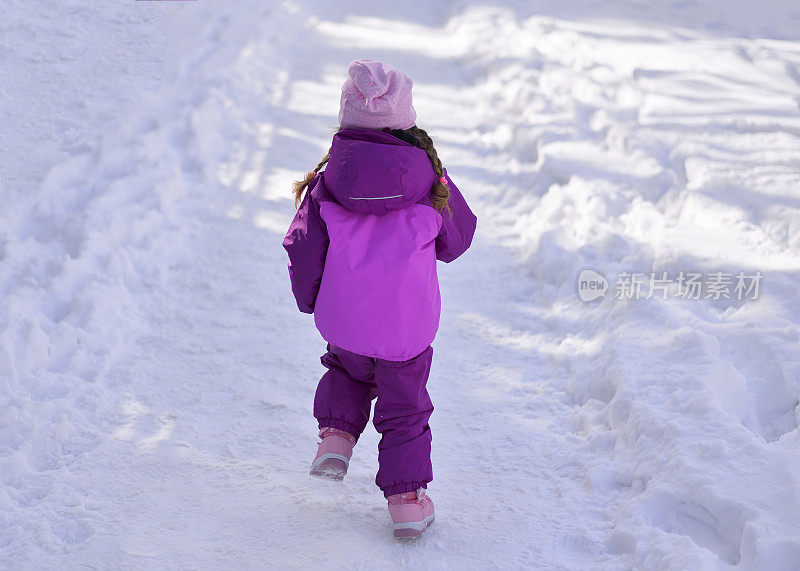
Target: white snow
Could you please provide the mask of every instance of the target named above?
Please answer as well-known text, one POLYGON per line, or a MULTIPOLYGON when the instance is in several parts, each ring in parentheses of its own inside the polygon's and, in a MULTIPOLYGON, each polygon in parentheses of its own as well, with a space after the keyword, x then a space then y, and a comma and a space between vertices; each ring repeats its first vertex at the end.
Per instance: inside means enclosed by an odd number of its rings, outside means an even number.
POLYGON ((795 2, 704 1, 380 2, 32 2, 0 2, 0 508, 1 568, 539 568, 796 569, 800 567, 800 12, 795 2), (295 311, 281 241, 293 211, 288 187, 323 156, 337 123, 339 92, 350 60, 362 57, 388 61, 413 77, 418 123, 433 135, 439 155, 480 218, 475 243, 463 259, 441 267, 443 315, 429 387, 436 410, 432 418, 436 524, 414 545, 394 542, 383 498, 375 484, 377 434, 368 426, 343 485, 323 483, 306 475, 316 447, 312 402, 324 346, 309 317, 295 311), (759 299, 616 299, 613 280, 620 273, 683 272, 763 274, 759 299), (583 268, 597 270, 612 281, 605 297, 586 304, 577 295, 577 277, 583 268))

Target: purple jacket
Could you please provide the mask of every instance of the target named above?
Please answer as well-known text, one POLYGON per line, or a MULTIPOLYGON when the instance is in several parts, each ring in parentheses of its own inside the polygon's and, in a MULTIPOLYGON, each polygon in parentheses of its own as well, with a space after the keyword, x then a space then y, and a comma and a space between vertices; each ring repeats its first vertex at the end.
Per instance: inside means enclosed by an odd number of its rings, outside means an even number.
POLYGON ((436 268, 436 259, 449 263, 470 247, 477 219, 444 169, 450 191, 451 216, 437 212, 430 204, 429 194, 436 177, 426 152, 381 130, 345 128, 334 135, 328 165, 311 182, 282 243, 289 255, 289 271, 293 292, 301 312, 314 313, 316 325, 325 341, 354 353, 394 361, 407 360, 419 354, 433 341, 439 324, 440 296, 436 268))

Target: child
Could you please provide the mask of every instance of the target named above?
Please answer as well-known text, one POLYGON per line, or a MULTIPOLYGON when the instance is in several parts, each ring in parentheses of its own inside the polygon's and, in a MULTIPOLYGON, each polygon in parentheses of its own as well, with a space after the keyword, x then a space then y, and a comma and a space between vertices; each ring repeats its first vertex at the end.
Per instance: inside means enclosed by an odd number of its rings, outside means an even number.
POLYGON ((368 59, 352 61, 340 98, 339 126, 327 156, 293 188, 299 208, 282 244, 288 252, 291 286, 300 311, 314 314, 317 328, 328 343, 321 362, 328 369, 317 386, 313 409, 322 437, 310 474, 341 481, 346 473, 353 448, 369 419, 371 400, 377 397, 373 424, 382 437, 378 447, 379 468, 375 481, 387 499, 396 537, 418 537, 434 519, 433 502, 424 492, 432 478, 430 455, 431 434, 428 421, 433 409, 426 388, 433 351, 431 344, 438 328, 441 307, 435 260, 451 262, 470 246, 477 220, 439 160, 429 135, 415 124, 416 113, 412 105, 412 80, 392 66, 368 59))

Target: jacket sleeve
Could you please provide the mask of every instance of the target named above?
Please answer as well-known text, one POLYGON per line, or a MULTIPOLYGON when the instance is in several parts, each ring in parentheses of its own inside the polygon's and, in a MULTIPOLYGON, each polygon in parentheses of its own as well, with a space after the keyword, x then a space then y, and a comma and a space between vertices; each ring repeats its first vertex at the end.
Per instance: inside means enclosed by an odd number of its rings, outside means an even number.
POLYGON ((289 256, 288 267, 292 289, 299 311, 306 313, 313 313, 316 299, 322 277, 329 241, 326 225, 320 214, 319 203, 312 195, 312 186, 317 181, 312 181, 307 188, 306 193, 283 241, 283 245, 289 256))
POLYGON ((450 216, 447 212, 442 213, 442 226, 435 242, 437 255, 437 259, 448 263, 456 259, 468 249, 473 238, 477 222, 477 218, 467 204, 463 196, 447 174, 446 168, 444 174, 446 178, 450 193, 450 198, 449 202, 452 213, 450 216))

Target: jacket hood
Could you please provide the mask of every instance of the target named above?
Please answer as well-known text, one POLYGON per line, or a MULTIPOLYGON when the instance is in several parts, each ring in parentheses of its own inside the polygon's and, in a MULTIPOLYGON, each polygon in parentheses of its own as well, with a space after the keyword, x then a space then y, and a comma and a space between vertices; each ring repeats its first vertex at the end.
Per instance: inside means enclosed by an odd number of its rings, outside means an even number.
POLYGON ((428 156, 425 151, 384 131, 358 128, 343 128, 333 136, 329 160, 322 174, 325 188, 338 203, 350 211, 382 215, 388 211, 404 208, 418 202, 429 194, 435 182, 436 177, 428 156))

